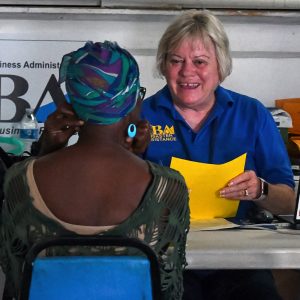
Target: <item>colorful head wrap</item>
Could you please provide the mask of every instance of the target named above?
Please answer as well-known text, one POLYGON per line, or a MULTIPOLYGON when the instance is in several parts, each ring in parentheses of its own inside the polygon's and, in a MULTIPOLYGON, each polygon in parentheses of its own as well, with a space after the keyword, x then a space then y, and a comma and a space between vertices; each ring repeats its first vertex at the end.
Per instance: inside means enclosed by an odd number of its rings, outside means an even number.
POLYGON ((137 63, 131 54, 124 49, 120 48, 116 43, 106 41, 103 43, 86 42, 85 46, 64 56, 60 67, 59 82, 65 82, 67 94, 73 107, 79 118, 87 122, 106 125, 116 123, 129 113, 135 107, 140 87, 139 78, 139 71, 137 63))

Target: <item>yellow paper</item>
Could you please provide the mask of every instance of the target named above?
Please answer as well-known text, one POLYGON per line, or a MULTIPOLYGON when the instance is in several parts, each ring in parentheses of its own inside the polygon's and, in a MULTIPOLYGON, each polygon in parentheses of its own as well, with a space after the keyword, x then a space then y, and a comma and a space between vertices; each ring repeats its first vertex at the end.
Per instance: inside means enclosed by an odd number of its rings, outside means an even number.
POLYGON ((239 201, 219 197, 219 190, 226 186, 230 180, 244 171, 246 157, 246 153, 233 160, 223 164, 209 164, 190 161, 173 157, 171 161, 171 168, 178 170, 184 177, 189 190, 191 219, 199 220, 206 219, 235 217, 239 203, 239 201))

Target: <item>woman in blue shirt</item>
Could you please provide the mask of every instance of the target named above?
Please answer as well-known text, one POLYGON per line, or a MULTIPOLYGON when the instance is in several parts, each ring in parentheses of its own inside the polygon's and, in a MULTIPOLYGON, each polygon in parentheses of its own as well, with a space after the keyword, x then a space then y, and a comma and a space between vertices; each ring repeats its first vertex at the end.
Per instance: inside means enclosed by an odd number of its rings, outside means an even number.
POLYGON ((178 17, 166 30, 159 43, 157 57, 157 66, 160 73, 165 77, 167 85, 155 94, 143 102, 142 113, 144 118, 150 122, 152 140, 145 153, 146 158, 164 165, 169 165, 172 156, 200 162, 220 164, 231 160, 247 152, 246 171, 230 181, 229 185, 220 190, 220 195, 227 198, 243 200, 238 213, 238 218, 245 218, 245 204, 250 201, 274 213, 292 213, 295 204, 294 183, 290 163, 284 144, 273 119, 268 110, 257 100, 223 88, 219 85, 231 72, 231 59, 228 38, 220 21, 210 13, 192 11, 178 17))
MULTIPOLYGON (((142 114, 150 123, 151 141, 143 157, 164 165, 169 165, 172 156, 199 162, 219 164, 227 162, 247 152, 245 171, 231 180, 227 185, 219 190, 220 196, 240 200, 237 218, 244 219, 248 210, 255 204, 276 214, 292 213, 295 205, 294 181, 289 159, 283 142, 271 114, 258 100, 226 89, 220 85, 231 72, 232 64, 229 47, 229 41, 222 24, 216 17, 205 11, 190 11, 180 16, 168 27, 160 40, 157 55, 157 66, 160 73, 166 80, 166 86, 143 102, 142 114)), ((270 300, 279 299, 271 272, 267 270, 231 270, 208 272, 189 270, 185 273, 185 290, 183 300, 200 299, 229 300, 238 299, 253 299, 270 300)))

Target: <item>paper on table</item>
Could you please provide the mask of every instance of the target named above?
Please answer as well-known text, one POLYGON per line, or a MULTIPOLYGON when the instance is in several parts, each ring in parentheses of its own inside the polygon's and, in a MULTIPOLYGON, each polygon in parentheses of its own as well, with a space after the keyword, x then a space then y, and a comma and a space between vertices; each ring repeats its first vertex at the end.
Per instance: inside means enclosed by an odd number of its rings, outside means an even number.
POLYGON ((189 202, 191 219, 203 219, 222 218, 235 217, 239 203, 239 201, 219 197, 219 190, 227 185, 230 180, 244 171, 246 157, 246 153, 224 164, 209 164, 190 161, 173 157, 171 161, 171 167, 179 171, 184 177, 189 190, 189 194, 190 198, 189 202))
POLYGON ((205 220, 207 219, 199 220, 191 220, 190 227, 190 231, 193 232, 201 231, 216 230, 228 229, 233 228, 237 228, 241 226, 227 220, 223 218, 213 218, 215 219, 211 219, 205 220))

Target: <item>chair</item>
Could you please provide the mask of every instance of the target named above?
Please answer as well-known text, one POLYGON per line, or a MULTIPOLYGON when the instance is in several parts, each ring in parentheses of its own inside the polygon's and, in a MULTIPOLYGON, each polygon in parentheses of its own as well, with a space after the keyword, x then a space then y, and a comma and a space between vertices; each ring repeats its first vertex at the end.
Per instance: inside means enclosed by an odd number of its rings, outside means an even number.
POLYGON ((33 245, 26 256, 23 272, 23 280, 19 300, 54 300, 67 299, 72 300, 83 299, 94 300, 98 299, 105 300, 112 300, 116 299, 121 300, 129 299, 134 300, 140 300, 161 299, 160 271, 156 255, 150 247, 140 240, 129 238, 120 237, 86 236, 75 236, 73 237, 59 237, 42 241, 33 245), (57 246, 86 246, 104 246, 127 247, 135 248, 142 252, 144 256, 74 256, 52 257, 37 257, 40 252, 50 247, 57 246))

